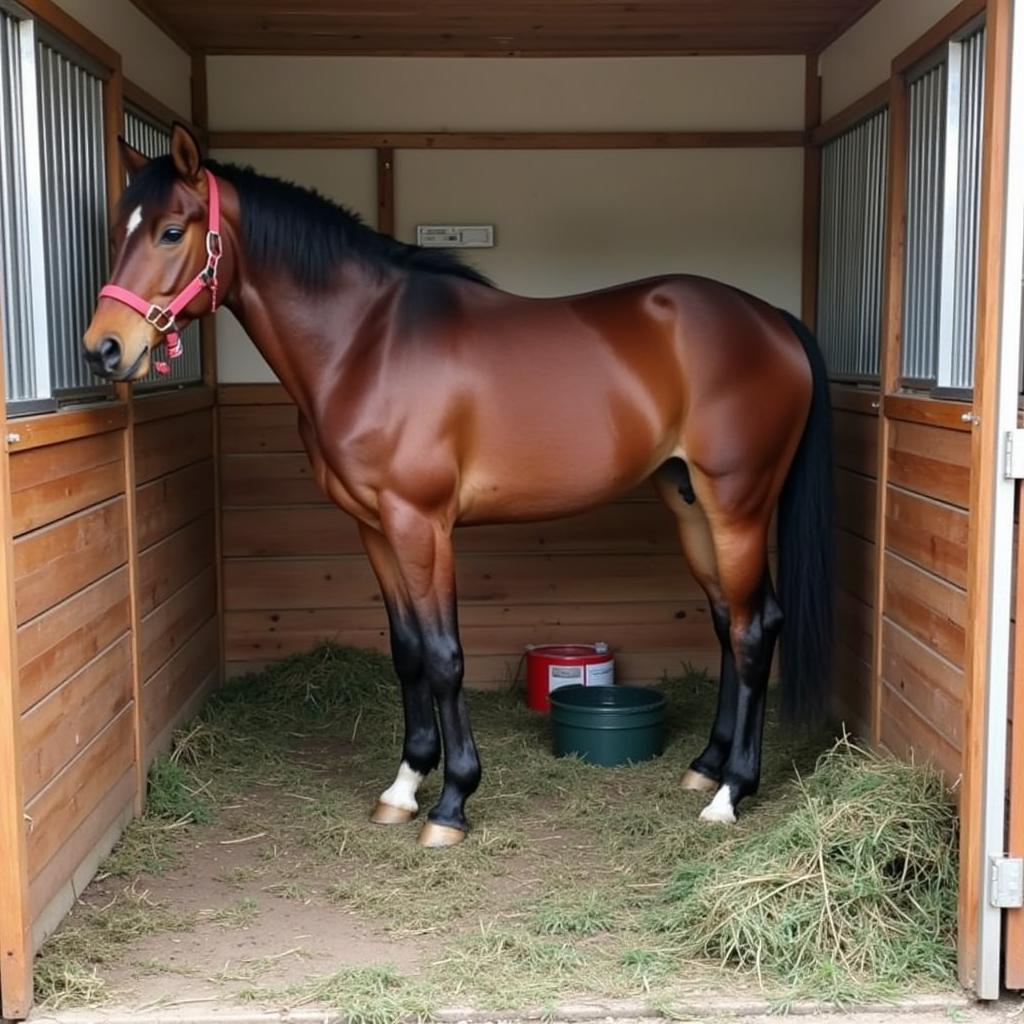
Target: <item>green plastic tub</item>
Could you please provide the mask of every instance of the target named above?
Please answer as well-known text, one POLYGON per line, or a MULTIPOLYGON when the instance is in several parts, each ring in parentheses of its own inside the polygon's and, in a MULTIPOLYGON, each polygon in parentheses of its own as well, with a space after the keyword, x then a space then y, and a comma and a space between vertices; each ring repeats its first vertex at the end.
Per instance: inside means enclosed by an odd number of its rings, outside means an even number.
POLYGON ((651 759, 662 754, 663 744, 666 697, 662 694, 646 688, 624 685, 588 687, 574 685, 557 689, 550 694, 553 748, 556 756, 577 755, 587 762, 609 767, 651 759))

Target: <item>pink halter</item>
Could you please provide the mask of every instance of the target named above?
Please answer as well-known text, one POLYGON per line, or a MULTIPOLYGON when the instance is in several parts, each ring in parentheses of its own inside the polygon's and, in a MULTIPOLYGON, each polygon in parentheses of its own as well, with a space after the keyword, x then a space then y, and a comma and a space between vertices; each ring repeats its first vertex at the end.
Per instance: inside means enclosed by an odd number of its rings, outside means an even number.
MULTIPOLYGON (((159 332, 166 335, 168 359, 178 359, 183 352, 176 317, 204 288, 209 288, 211 295, 211 312, 217 308, 217 268, 222 255, 220 228, 220 200, 216 178, 209 170, 204 168, 209 187, 208 210, 208 229, 206 235, 207 261, 203 269, 189 282, 167 306, 161 307, 118 285, 108 284, 101 288, 98 296, 111 298, 126 304, 137 312, 159 332)), ((171 371, 168 362, 154 360, 154 369, 164 376, 171 371)))

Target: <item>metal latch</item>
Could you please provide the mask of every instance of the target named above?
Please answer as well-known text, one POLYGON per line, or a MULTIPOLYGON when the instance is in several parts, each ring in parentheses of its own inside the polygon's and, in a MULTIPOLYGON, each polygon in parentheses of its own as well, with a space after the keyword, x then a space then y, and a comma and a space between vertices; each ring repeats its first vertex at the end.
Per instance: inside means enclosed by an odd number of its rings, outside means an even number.
POLYGON ((1018 428, 1006 431, 1004 442, 1004 479, 1010 480, 1015 479, 1024 479, 1024 429, 1018 428))
POLYGON ((998 908, 1024 908, 1024 858, 992 857, 990 865, 990 882, 989 901, 992 906, 998 908))

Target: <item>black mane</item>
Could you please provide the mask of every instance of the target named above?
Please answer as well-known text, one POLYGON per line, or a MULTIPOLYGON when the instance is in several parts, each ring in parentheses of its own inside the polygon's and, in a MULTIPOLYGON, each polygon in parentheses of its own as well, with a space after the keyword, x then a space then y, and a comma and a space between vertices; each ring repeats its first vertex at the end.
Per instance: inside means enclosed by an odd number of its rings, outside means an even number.
MULTIPOLYGON (((490 280, 447 250, 424 248, 399 242, 366 226, 357 215, 313 190, 256 172, 253 168, 207 160, 204 165, 237 188, 240 200, 243 238, 249 258, 258 266, 287 270, 300 285, 312 290, 326 287, 332 271, 347 259, 357 259, 378 272, 387 268, 457 277, 490 286, 490 280)), ((132 178, 119 203, 123 213, 142 205, 144 213, 166 204, 178 174, 170 156, 154 158, 132 178)))

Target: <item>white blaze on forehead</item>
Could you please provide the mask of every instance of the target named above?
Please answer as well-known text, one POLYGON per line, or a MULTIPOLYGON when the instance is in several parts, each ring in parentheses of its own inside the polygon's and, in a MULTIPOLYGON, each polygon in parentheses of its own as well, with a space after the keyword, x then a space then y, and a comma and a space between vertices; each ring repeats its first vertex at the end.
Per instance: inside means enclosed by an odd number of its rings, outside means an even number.
POLYGON ((131 235, 137 227, 141 224, 142 218, 142 213, 141 204, 132 211, 129 217, 126 228, 126 237, 131 235))
POLYGON ((400 766, 397 776, 393 784, 381 794, 380 801, 388 805, 413 812, 418 810, 416 795, 418 789, 423 780, 424 776, 410 767, 404 760, 400 766))

